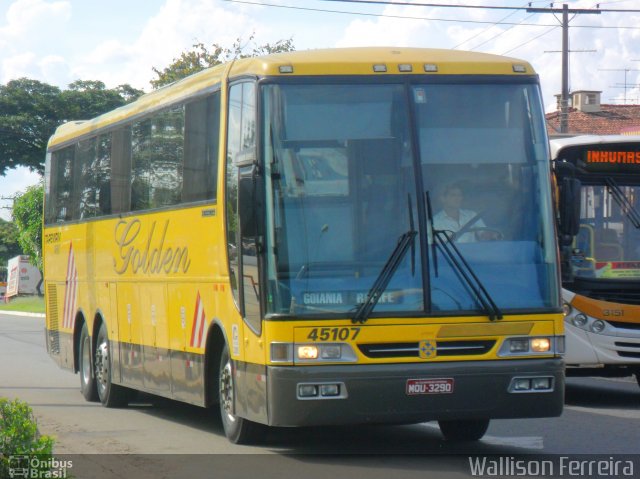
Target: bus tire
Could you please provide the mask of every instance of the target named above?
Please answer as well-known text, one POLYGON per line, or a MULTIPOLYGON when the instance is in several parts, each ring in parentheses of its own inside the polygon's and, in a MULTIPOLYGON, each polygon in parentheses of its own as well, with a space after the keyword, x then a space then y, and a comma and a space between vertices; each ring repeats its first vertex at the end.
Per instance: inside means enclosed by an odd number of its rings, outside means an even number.
POLYGON ((78 356, 78 370, 80 378, 80 389, 82 394, 87 401, 95 402, 99 400, 95 377, 92 367, 92 359, 91 339, 88 333, 88 329, 86 323, 83 323, 78 346, 79 347, 78 356))
POLYGON ((233 409, 236 388, 234 382, 233 369, 227 346, 225 345, 221 354, 219 366, 218 385, 220 414, 223 427, 226 436, 230 442, 237 444, 251 444, 257 442, 263 435, 266 427, 235 415, 233 409))
POLYGON ((126 388, 112 383, 111 379, 112 361, 110 347, 107 330, 105 323, 102 323, 99 330, 96 343, 94 369, 98 396, 103 406, 108 407, 121 407, 127 405, 131 397, 130 391, 126 388))
POLYGON ((438 422, 441 432, 447 441, 476 441, 482 438, 487 431, 490 421, 489 419, 476 419, 474 420, 443 420, 438 422))

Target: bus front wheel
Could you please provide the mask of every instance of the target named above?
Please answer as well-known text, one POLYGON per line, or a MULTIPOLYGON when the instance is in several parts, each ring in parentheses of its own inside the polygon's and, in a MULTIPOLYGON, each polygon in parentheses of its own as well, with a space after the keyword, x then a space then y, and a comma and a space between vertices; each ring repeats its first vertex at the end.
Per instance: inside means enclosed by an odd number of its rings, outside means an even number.
POLYGON ((232 364, 226 344, 220 358, 218 381, 219 401, 220 412, 222 423, 226 437, 232 442, 236 444, 250 444, 256 442, 260 437, 264 431, 264 426, 255 423, 243 418, 236 416, 234 412, 234 403, 236 391, 232 364))
POLYGON ((490 421, 489 419, 477 419, 475 420, 443 420, 438 422, 441 432, 446 440, 455 441, 476 441, 482 438, 487 431, 490 421))
POLYGON ((94 402, 98 400, 98 395, 95 377, 92 370, 91 357, 92 357, 91 346, 91 339, 88 333, 88 329, 86 323, 84 323, 81 330, 78 355, 78 367, 80 378, 80 386, 81 392, 86 400, 94 402))

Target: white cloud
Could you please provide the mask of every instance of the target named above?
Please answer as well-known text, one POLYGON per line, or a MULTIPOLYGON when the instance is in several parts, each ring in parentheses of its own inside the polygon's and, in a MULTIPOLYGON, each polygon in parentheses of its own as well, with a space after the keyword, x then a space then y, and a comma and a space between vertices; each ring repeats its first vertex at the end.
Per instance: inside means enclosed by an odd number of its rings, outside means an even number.
POLYGON ((150 80, 154 77, 152 66, 161 69, 168 65, 184 51, 190 49, 196 42, 203 42, 206 46, 215 43, 229 47, 237 37, 248 38, 258 25, 245 15, 219 7, 217 2, 206 0, 167 0, 154 16, 149 19, 133 42, 126 44, 115 38, 107 38, 80 59, 79 64, 72 72, 79 78, 98 78, 110 86, 125 83, 148 90, 150 80))
POLYGON ((17 39, 21 41, 28 40, 24 35, 31 35, 36 32, 47 32, 54 31, 60 22, 65 22, 69 20, 71 16, 71 6, 69 1, 59 1, 49 2, 42 0, 15 0, 7 10, 6 17, 7 22, 5 26, 0 28, 0 37, 12 39, 17 39))
MULTIPOLYGON (((337 42, 337 46, 385 45, 443 48, 456 48, 511 56, 530 62, 540 75, 546 111, 555 109, 555 95, 561 92, 561 53, 544 53, 561 49, 561 30, 557 18, 549 14, 533 14, 523 11, 402 7, 395 5, 384 8, 383 15, 420 17, 432 19, 423 21, 383 17, 358 18, 351 21, 337 42), (518 25, 466 23, 478 21, 512 23, 518 25), (457 19, 459 23, 437 21, 433 19, 457 19)), ((624 71, 604 71, 609 70, 640 69, 640 53, 640 30, 627 28, 640 26, 640 16, 631 14, 603 13, 598 15, 577 15, 571 19, 569 33, 571 50, 598 50, 594 53, 570 53, 569 84, 571 90, 586 89, 603 91, 602 102, 619 103, 624 91, 614 87, 624 83, 624 71), (582 28, 587 25, 601 28, 582 28)), ((628 85, 639 84, 640 72, 628 71, 626 80, 628 85)), ((593 8, 593 1, 573 2, 569 8, 593 8)), ((637 91, 628 88, 626 97, 637 102, 637 91)), ((514 6, 512 2, 493 2, 499 4, 514 6)))
POLYGON ((24 76, 39 79, 45 79, 48 62, 42 60, 51 54, 50 50, 54 48, 60 31, 64 31, 64 25, 71 19, 71 6, 69 1, 21 0, 16 0, 7 8, 4 23, 0 22, 0 63, 1 69, 0 82, 5 83, 9 80, 24 76))
POLYGON ((15 55, 7 58, 2 61, 2 77, 0 80, 3 84, 12 79, 28 76, 33 67, 36 57, 35 53, 29 52, 15 55))

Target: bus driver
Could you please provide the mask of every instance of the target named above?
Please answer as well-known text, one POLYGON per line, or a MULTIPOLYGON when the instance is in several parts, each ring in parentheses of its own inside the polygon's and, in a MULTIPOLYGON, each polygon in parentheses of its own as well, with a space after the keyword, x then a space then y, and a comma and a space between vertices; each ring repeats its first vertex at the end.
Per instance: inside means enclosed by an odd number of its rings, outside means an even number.
POLYGON ((463 190, 459 185, 454 183, 446 186, 441 196, 442 210, 435 215, 433 219, 435 229, 445 231, 450 238, 461 243, 476 242, 475 228, 486 228, 485 224, 476 212, 461 208, 464 197, 463 190), (470 222, 474 222, 468 226, 460 237, 455 234, 470 222))

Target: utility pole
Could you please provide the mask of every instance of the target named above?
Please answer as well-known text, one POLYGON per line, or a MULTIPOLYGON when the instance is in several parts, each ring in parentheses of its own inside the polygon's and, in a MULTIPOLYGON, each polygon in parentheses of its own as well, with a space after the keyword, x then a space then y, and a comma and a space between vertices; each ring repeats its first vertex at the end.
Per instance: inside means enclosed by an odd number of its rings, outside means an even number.
POLYGON ((561 22, 562 28, 562 86, 560 106, 560 133, 568 133, 568 114, 569 92, 568 70, 569 64, 569 14, 577 15, 580 14, 600 14, 600 10, 580 9, 569 8, 567 4, 563 4, 561 8, 553 8, 553 2, 549 8, 527 8, 526 12, 535 13, 550 13, 554 14, 562 13, 562 18, 561 22))

